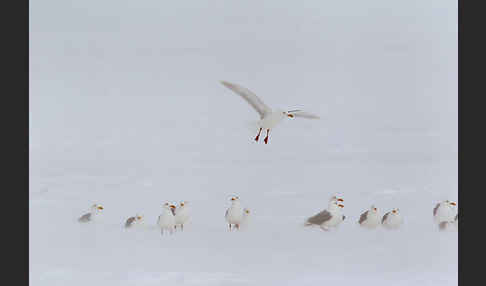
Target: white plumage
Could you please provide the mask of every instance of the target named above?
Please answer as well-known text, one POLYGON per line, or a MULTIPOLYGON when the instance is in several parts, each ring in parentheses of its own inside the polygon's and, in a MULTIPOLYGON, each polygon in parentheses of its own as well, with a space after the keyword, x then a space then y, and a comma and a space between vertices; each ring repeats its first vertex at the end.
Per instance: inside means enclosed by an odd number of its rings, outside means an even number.
POLYGON ((307 226, 316 225, 320 226, 324 230, 328 230, 332 227, 336 227, 345 219, 341 211, 344 205, 338 203, 338 201, 342 201, 342 199, 338 199, 332 196, 328 204, 328 208, 307 219, 305 225, 307 226))
POLYGON ((379 213, 377 208, 373 205, 372 205, 369 210, 368 210, 361 215, 360 218, 359 222, 360 226, 365 227, 363 228, 373 229, 380 225, 381 217, 379 213))
POLYGON ((433 210, 433 214, 435 222, 438 224, 445 221, 447 222, 454 221, 455 216, 457 213, 456 204, 457 203, 446 200, 436 204, 436 205, 433 210))
POLYGON ((101 205, 97 204, 93 204, 91 207, 89 212, 83 215, 79 218, 78 219, 79 222, 84 223, 91 221, 93 221, 98 214, 104 209, 101 205))
POLYGON ((161 230, 161 233, 163 236, 164 230, 169 232, 171 234, 173 233, 175 225, 175 219, 174 215, 172 211, 175 207, 175 206, 164 203, 161 215, 159 215, 157 223, 161 230))
POLYGON ((273 128, 286 117, 295 118, 293 117, 298 117, 310 119, 319 119, 319 117, 310 113, 299 110, 284 111, 282 110, 273 110, 269 107, 259 98, 254 93, 247 89, 241 86, 231 83, 225 81, 221 81, 222 84, 233 91, 237 94, 241 96, 247 103, 255 109, 260 116, 260 120, 258 122, 259 131, 257 137, 256 135, 255 141, 258 141, 262 130, 265 129, 267 133, 264 141, 266 145, 268 143, 269 133, 272 128, 273 128))
POLYGON ((382 225, 387 229, 396 229, 400 227, 403 223, 403 219, 399 213, 399 209, 397 208, 385 214, 382 219, 382 225))
POLYGON ((240 202, 239 197, 232 197, 231 199, 232 203, 230 207, 231 208, 228 208, 225 214, 225 218, 229 225, 229 230, 231 230, 233 224, 238 230, 243 218, 243 209, 241 206, 240 202))
POLYGON ((175 227, 176 229, 178 225, 181 229, 182 232, 185 224, 189 221, 190 215, 189 217, 189 212, 187 204, 185 201, 180 203, 179 208, 178 206, 175 210, 175 227))

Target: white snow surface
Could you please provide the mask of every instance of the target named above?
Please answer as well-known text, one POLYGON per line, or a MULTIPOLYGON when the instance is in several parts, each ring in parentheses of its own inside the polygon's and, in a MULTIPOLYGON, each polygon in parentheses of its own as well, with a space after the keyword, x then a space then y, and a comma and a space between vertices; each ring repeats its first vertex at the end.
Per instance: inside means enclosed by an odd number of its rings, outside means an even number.
POLYGON ((457 201, 457 7, 456 1, 336 1, 333 5, 322 1, 287 2, 275 1, 235 3, 224 1, 205 1, 185 3, 162 1, 31 1, 30 54, 30 115, 29 268, 31 285, 266 285, 421 285, 457 285, 457 232, 440 232, 432 217, 433 206, 443 200, 457 201), (219 83, 223 79, 248 87, 268 104, 281 103, 283 107, 301 108, 321 116, 320 120, 286 120, 270 133, 269 145, 252 141, 258 131, 247 124, 259 117, 244 101, 219 83), (191 219, 182 232, 162 237, 155 223, 165 201, 175 204, 190 201, 191 219), (327 207, 328 198, 336 193, 344 198, 346 220, 337 228, 327 232, 303 225, 306 218, 327 207), (373 203, 381 214, 398 207, 405 223, 396 231, 360 229, 358 216, 373 203), (241 204, 251 210, 251 219, 246 229, 230 232, 223 216, 232 196, 240 196, 241 204), (77 220, 95 202, 105 207, 95 221, 81 225, 77 220), (144 216, 144 226, 124 230, 125 219, 138 213, 144 216))

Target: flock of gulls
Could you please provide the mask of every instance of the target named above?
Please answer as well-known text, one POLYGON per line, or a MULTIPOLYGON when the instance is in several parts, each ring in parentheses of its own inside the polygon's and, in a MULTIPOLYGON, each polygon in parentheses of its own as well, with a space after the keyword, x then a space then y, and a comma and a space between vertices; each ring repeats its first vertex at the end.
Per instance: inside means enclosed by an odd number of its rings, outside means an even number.
MULTIPOLYGON (((242 97, 260 116, 258 123, 258 133, 254 139, 258 142, 262 131, 267 132, 263 143, 268 144, 270 130, 285 118, 295 118, 320 119, 316 115, 300 110, 283 111, 278 109, 274 111, 252 92, 244 87, 222 80, 223 85, 242 97)), ((182 202, 177 206, 166 202, 162 207, 162 211, 157 220, 157 225, 160 229, 162 235, 166 233, 173 234, 178 228, 183 232, 184 226, 190 219, 190 214, 187 208, 187 202, 182 202)), ((339 226, 347 218, 342 212, 344 207, 342 198, 331 196, 326 209, 306 219, 304 226, 317 226, 326 231, 339 226)), ((398 229, 403 223, 403 219, 398 208, 395 208, 381 216, 377 208, 372 204, 371 207, 360 215, 358 223, 361 227, 368 229, 374 229, 381 225, 387 229, 398 229)), ((433 210, 434 220, 440 230, 458 230, 458 213, 455 202, 446 200, 436 204, 433 210)), ((226 210, 225 218, 230 230, 234 229, 238 230, 248 224, 250 209, 242 207, 238 196, 233 196, 231 200, 231 206, 226 210)), ((87 223, 93 221, 95 217, 101 213, 104 208, 100 205, 94 203, 89 212, 77 219, 81 223, 87 223)), ((127 219, 124 225, 125 228, 131 228, 140 224, 144 220, 142 215, 137 214, 127 219)))
MULTIPOLYGON (((326 209, 306 219, 304 226, 317 226, 326 231, 339 226, 346 218, 342 211, 344 207, 344 199, 332 195, 329 201, 326 209)), ((157 219, 157 225, 163 235, 165 233, 172 234, 179 228, 183 232, 184 226, 190 219, 190 213, 187 207, 187 202, 181 202, 177 208, 174 204, 165 203, 162 208, 162 212, 157 219)), ((403 224, 403 219, 397 207, 381 216, 377 208, 373 204, 369 209, 363 212, 360 216, 357 222, 361 227, 368 229, 374 229, 381 225, 386 229, 392 230, 397 229, 403 224)), ((439 230, 458 230, 458 213, 456 208, 457 204, 449 200, 445 200, 436 204, 433 210, 433 217, 438 226, 439 230)), ((240 200, 238 196, 231 197, 231 204, 225 213, 225 219, 229 227, 229 232, 233 229, 239 230, 243 226, 247 227, 249 219, 250 209, 242 207, 240 200)), ((89 212, 81 216, 78 221, 82 223, 86 223, 94 220, 97 215, 99 215, 104 208, 98 204, 93 204, 89 212)), ((137 214, 128 218, 123 226, 126 228, 131 228, 142 223, 143 219, 142 215, 137 214)))

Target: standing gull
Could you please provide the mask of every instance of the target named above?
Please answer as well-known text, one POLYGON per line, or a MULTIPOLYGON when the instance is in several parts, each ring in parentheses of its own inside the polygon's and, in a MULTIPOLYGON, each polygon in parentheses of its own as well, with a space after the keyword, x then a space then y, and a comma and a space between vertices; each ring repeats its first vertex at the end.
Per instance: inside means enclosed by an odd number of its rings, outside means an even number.
POLYGON ((90 209, 90 211, 79 218, 78 219, 79 222, 84 223, 94 220, 95 216, 101 212, 104 208, 100 205, 96 204, 93 204, 90 209))
POLYGON ((142 220, 142 216, 137 214, 137 215, 130 217, 127 219, 124 226, 126 227, 124 228, 130 228, 135 226, 136 225, 140 224, 142 220))
POLYGON ((399 213, 399 209, 397 208, 398 209, 394 209, 391 211, 386 213, 383 217, 381 222, 384 227, 388 229, 397 229, 402 223, 403 225, 403 220, 399 213))
POLYGON ((315 215, 311 217, 306 220, 305 226, 315 225, 319 225, 322 229, 327 231, 331 227, 336 227, 346 218, 342 215, 341 210, 345 205, 340 204, 335 200, 331 200, 329 203, 328 208, 315 215))
POLYGON ((454 220, 454 216, 455 216, 457 212, 456 209, 456 203, 448 200, 446 200, 439 203, 437 203, 433 210, 433 214, 435 222, 439 224, 444 221, 449 222, 454 220))
POLYGON ((369 210, 360 215, 359 224, 364 227, 369 229, 373 229, 380 225, 380 216, 377 209, 374 205, 372 205, 369 210))
POLYGON ((184 201, 180 203, 179 207, 175 209, 174 213, 175 217, 175 229, 177 229, 177 226, 180 226, 182 232, 183 230, 184 224, 188 222, 189 218, 189 212, 187 208, 187 202, 184 201))
POLYGON ((161 231, 161 235, 163 235, 164 231, 164 230, 169 231, 170 234, 172 234, 174 229, 175 223, 175 218, 173 213, 173 209, 176 207, 174 205, 170 205, 166 202, 163 206, 162 214, 158 217, 157 225, 160 227, 161 231))
POLYGON ((225 216, 225 218, 229 225, 229 230, 231 231, 233 224, 238 230, 239 228, 243 218, 243 210, 240 203, 239 197, 236 196, 231 198, 232 204, 226 211, 225 216))
POLYGON ((242 221, 240 227, 246 229, 248 227, 250 216, 250 210, 248 208, 244 208, 243 211, 242 221))
POLYGON ((266 131, 266 136, 264 139, 265 144, 269 143, 268 142, 269 134, 270 130, 286 117, 292 118, 297 117, 312 119, 319 119, 319 117, 315 115, 299 110, 292 110, 288 111, 278 110, 273 110, 269 107, 259 98, 254 93, 247 89, 238 85, 224 81, 221 81, 222 84, 233 91, 239 95, 258 112, 260 116, 260 120, 258 122, 259 131, 255 139, 258 142, 261 132, 264 128, 266 131))

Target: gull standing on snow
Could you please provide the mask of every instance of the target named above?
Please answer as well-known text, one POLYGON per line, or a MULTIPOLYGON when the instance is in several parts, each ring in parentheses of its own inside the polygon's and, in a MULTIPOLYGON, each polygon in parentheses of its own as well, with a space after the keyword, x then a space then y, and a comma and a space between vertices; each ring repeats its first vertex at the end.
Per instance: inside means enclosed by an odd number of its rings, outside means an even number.
POLYGON ((371 208, 362 214, 361 215, 359 220, 359 224, 364 227, 369 229, 373 229, 380 225, 380 222, 381 218, 376 207, 372 204, 371 208))
POLYGON ((187 202, 184 201, 180 203, 179 207, 174 210, 175 220, 175 230, 179 224, 182 232, 183 230, 184 225, 189 219, 189 212, 187 208, 187 202))
POLYGON ((396 209, 391 210, 393 211, 388 212, 383 216, 382 221, 381 220, 383 226, 388 229, 397 229, 401 225, 403 224, 403 220, 399 213, 399 209, 398 208, 396 209))
POLYGON ((315 225, 319 225, 322 229, 327 231, 331 227, 336 227, 343 221, 345 217, 341 214, 341 209, 345 206, 341 204, 338 204, 337 200, 331 200, 329 203, 328 208, 315 215, 311 217, 306 220, 305 226, 315 225))
POLYGON ((137 214, 138 215, 132 216, 134 217, 129 217, 126 221, 124 226, 126 227, 124 228, 130 228, 136 226, 134 225, 139 225, 141 222, 143 217, 142 216, 137 214))
POLYGON ((225 81, 221 81, 222 84, 236 93, 242 97, 248 103, 258 112, 260 116, 260 120, 258 122, 259 131, 255 139, 258 142, 262 129, 266 129, 266 136, 264 139, 265 144, 269 143, 268 142, 269 134, 270 130, 286 117, 292 118, 297 117, 312 119, 319 119, 319 117, 315 115, 299 110, 292 110, 288 111, 278 110, 273 110, 269 107, 259 98, 255 94, 249 90, 243 87, 225 81))
POLYGON ((169 205, 169 203, 165 203, 163 206, 162 214, 158 217, 157 225, 160 227, 161 231, 161 235, 163 235, 164 230, 170 231, 168 232, 172 235, 174 229, 175 223, 175 219, 174 215, 173 210, 176 207, 173 205, 169 205))
POLYGON ((240 227, 245 228, 245 230, 248 226, 250 217, 249 218, 250 214, 250 210, 248 208, 244 208, 243 210, 243 214, 242 221, 240 227))
POLYGON ((243 210, 240 203, 239 197, 236 196, 231 198, 232 204, 226 211, 225 216, 225 218, 229 225, 229 228, 230 232, 233 224, 238 230, 243 219, 243 210))
POLYGON ((454 220, 454 216, 455 216, 457 212, 456 209, 456 203, 448 200, 446 200, 439 203, 437 203, 433 210, 433 214, 435 222, 439 224, 444 221, 449 222, 454 220))
POLYGON ((78 219, 79 222, 83 223, 88 222, 94 220, 95 216, 101 212, 104 208, 100 205, 96 204, 93 204, 91 207, 90 211, 79 218, 78 219))

